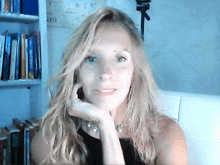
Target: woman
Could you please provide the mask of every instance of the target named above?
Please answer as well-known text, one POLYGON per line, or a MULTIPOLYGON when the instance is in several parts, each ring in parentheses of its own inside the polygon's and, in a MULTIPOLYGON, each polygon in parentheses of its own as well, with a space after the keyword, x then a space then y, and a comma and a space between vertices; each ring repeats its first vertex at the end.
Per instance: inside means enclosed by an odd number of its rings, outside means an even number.
POLYGON ((125 14, 115 9, 111 8, 105 7, 90 15, 74 33, 64 53, 63 65, 61 71, 56 80, 59 80, 59 87, 55 95, 50 101, 50 109, 42 121, 41 130, 34 138, 32 144, 32 156, 34 161, 38 164, 124 164, 187 164, 187 158, 185 140, 183 132, 176 122, 160 113, 155 101, 156 89, 157 89, 143 51, 143 45, 142 40, 132 20, 125 14))

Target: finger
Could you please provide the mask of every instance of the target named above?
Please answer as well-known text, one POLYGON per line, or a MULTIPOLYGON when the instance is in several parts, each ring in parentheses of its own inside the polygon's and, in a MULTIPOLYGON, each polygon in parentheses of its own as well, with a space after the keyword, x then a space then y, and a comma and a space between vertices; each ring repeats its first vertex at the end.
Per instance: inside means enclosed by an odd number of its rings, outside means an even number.
POLYGON ((82 102, 81 100, 77 99, 75 101, 74 99, 72 106, 72 110, 70 110, 68 111, 69 115, 77 117, 88 121, 92 121, 96 122, 100 120, 101 111, 103 110, 98 109, 98 108, 91 104, 86 102, 82 102))

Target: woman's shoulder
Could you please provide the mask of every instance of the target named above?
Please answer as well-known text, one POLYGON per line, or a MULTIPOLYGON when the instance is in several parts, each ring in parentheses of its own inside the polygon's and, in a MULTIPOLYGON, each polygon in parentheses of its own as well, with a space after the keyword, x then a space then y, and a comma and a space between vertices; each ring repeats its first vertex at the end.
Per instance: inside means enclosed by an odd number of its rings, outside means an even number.
POLYGON ((51 147, 50 147, 49 143, 47 143, 41 132, 38 132, 34 137, 31 143, 31 151, 32 159, 35 163, 40 164, 47 156, 50 152, 51 151, 51 147))
POLYGON ((159 118, 157 124, 157 128, 152 135, 153 138, 156 143, 164 143, 168 142, 168 144, 171 139, 177 140, 175 139, 181 139, 185 140, 185 136, 183 131, 176 120, 172 118, 164 116, 164 117, 159 118))
POLYGON ((157 133, 154 134, 153 139, 155 145, 158 164, 166 164, 164 163, 171 164, 187 164, 187 156, 186 143, 185 136, 183 131, 179 125, 175 120, 168 117, 164 117, 158 120, 158 129, 157 133))

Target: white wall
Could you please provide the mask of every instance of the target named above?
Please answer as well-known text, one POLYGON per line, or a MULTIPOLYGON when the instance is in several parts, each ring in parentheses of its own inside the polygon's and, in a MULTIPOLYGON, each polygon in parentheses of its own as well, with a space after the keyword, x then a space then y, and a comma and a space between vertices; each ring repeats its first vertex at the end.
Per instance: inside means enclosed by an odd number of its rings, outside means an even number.
MULTIPOLYGON (((179 91, 183 92, 209 94, 214 95, 220 95, 220 36, 219 32, 220 22, 220 0, 214 0, 210 1, 204 0, 196 0, 192 1, 184 0, 171 0, 167 1, 161 0, 153 0, 150 4, 151 7, 148 13, 152 19, 149 21, 145 21, 145 42, 147 57, 153 70, 154 76, 159 87, 164 90, 179 91)), ((70 0, 61 1, 59 0, 48 0, 48 16, 52 21, 48 23, 49 65, 50 77, 58 67, 68 37, 71 32, 86 16, 100 7, 105 5, 114 7, 122 10, 129 14, 138 26, 139 28, 140 20, 140 12, 136 11, 136 0, 130 0, 70 0), (57 22, 53 22, 53 18, 57 17, 57 22)))

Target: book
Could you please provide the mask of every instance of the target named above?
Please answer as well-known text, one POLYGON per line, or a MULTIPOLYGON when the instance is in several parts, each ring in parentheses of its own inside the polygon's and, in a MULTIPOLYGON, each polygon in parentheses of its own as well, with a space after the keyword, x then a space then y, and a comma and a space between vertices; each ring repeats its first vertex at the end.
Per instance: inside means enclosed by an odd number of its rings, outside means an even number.
POLYGON ((26 74, 26 79, 28 79, 28 69, 29 61, 28 60, 29 56, 28 43, 28 38, 25 38, 25 51, 26 65, 26 72, 25 70, 26 74))
POLYGON ((6 35, 5 47, 3 61, 3 67, 2 80, 8 80, 9 78, 10 61, 11 47, 11 37, 10 35, 6 35))
POLYGON ((26 165, 30 164, 30 157, 29 159, 30 155, 30 128, 29 127, 25 125, 24 134, 24 165, 26 165))
POLYGON ((15 72, 16 58, 17 54, 16 56, 17 52, 17 40, 12 39, 14 40, 12 40, 11 52, 11 56, 10 69, 10 73, 9 78, 10 80, 14 80, 15 78, 15 72))
POLYGON ((33 126, 27 122, 25 122, 26 127, 29 129, 29 135, 26 135, 26 155, 27 153, 26 158, 26 162, 28 165, 31 164, 31 151, 30 153, 31 142, 35 134, 34 126, 33 126))
POLYGON ((0 12, 2 12, 3 13, 5 9, 5 0, 0 0, 1 2, 1 8, 0 12))
POLYGON ((11 0, 5 0, 4 3, 5 7, 4 5, 4 12, 11 12, 11 0))
POLYGON ((26 54, 26 47, 25 43, 26 35, 25 34, 21 34, 21 68, 20 66, 21 72, 21 79, 26 79, 26 56, 25 58, 26 54))
POLYGON ((25 121, 34 127, 34 135, 33 135, 34 137, 36 133, 37 133, 39 129, 39 121, 36 120, 38 119, 32 118, 31 119, 25 120, 25 121))
POLYGON ((33 47, 34 62, 34 78, 37 79, 38 77, 38 64, 37 49, 37 45, 36 36, 33 36, 34 41, 33 39, 34 42, 33 47))
POLYGON ((18 164, 19 162, 19 157, 18 159, 19 153, 18 155, 19 149, 19 131, 20 133, 19 129, 18 129, 13 125, 8 126, 3 128, 2 129, 1 133, 6 136, 7 136, 7 145, 6 160, 6 164, 18 164))
POLYGON ((13 13, 18 14, 20 14, 20 0, 12 0, 14 1, 13 6, 13 13))
POLYGON ((21 47, 20 49, 21 45, 21 33, 17 33, 19 32, 15 33, 12 35, 12 36, 13 39, 17 40, 16 55, 15 70, 15 78, 17 81, 20 77, 20 51, 21 47))
POLYGON ((42 66, 41 63, 41 42, 40 31, 32 31, 31 34, 35 36, 36 41, 35 45, 36 43, 35 48, 36 50, 35 51, 36 55, 35 53, 35 58, 37 58, 35 61, 35 62, 37 65, 37 67, 35 69, 35 78, 40 79, 41 79, 41 70, 42 66))
POLYGON ((0 164, 2 165, 6 165, 6 154, 7 140, 7 136, 6 136, 2 134, 0 134, 0 164))
POLYGON ((0 35, 0 81, 2 76, 3 61, 4 54, 5 42, 5 35, 0 35))
POLYGON ((29 38, 28 36, 28 78, 30 79, 34 79, 34 69, 35 71, 34 64, 34 39, 31 35, 29 38))
POLYGON ((14 0, 10 0, 10 12, 13 13, 14 12, 14 8, 13 10, 14 6, 14 0))
POLYGON ((20 132, 19 137, 20 141, 19 142, 19 164, 24 164, 24 158, 25 160, 24 151, 24 146, 26 145, 24 145, 26 142, 26 137, 25 139, 26 131, 25 133, 26 128, 23 122, 22 123, 19 119, 15 118, 12 120, 13 125, 17 128, 18 128, 20 132))
POLYGON ((33 15, 38 15, 38 0, 21 0, 21 12, 22 14, 33 15))

